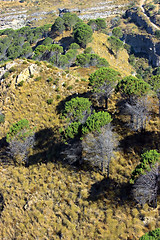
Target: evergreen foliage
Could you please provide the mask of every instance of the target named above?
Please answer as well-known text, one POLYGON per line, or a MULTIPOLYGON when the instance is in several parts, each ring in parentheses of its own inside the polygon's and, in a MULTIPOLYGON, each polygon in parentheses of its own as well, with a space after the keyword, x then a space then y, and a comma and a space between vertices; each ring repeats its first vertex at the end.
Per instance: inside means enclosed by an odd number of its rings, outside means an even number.
POLYGON ((121 28, 119 27, 115 27, 114 29, 113 27, 112 33, 114 37, 118 38, 122 38, 123 34, 121 28))
POLYGON ((75 97, 77 98, 73 98, 69 101, 65 103, 65 108, 63 114, 66 117, 72 122, 74 121, 78 121, 83 122, 85 118, 91 114, 91 107, 92 103, 89 100, 89 99, 81 97, 75 97))
POLYGON ((74 28, 74 31, 73 32, 75 41, 82 47, 85 48, 88 42, 89 43, 91 41, 93 32, 92 31, 91 27, 88 25, 82 22, 83 23, 77 23, 74 28))
POLYGON ((62 20, 63 18, 64 21, 65 29, 67 30, 71 30, 72 28, 73 27, 74 27, 77 22, 82 22, 82 20, 80 20, 76 14, 72 13, 68 13, 70 12, 63 14, 62 20))
POLYGON ((98 66, 96 67, 108 67, 109 65, 108 61, 104 58, 100 58, 97 54, 91 54, 84 53, 77 55, 75 64, 82 67, 98 66))
POLYGON ((118 52, 122 47, 123 49, 123 45, 124 45, 122 41, 116 37, 114 36, 112 36, 108 38, 108 41, 110 45, 110 47, 113 52, 115 52, 115 56, 117 57, 118 52))
POLYGON ((102 127, 108 124, 112 121, 111 115, 107 112, 101 111, 97 113, 96 112, 92 114, 92 115, 88 117, 85 123, 82 127, 82 134, 86 134, 90 132, 97 131, 99 131, 100 133, 101 127, 102 127))
POLYGON ((154 230, 147 233, 141 237, 140 238, 139 240, 159 240, 160 238, 160 228, 158 228, 154 230))
POLYGON ((18 122, 13 124, 10 128, 8 134, 7 132, 6 141, 9 143, 13 138, 14 137, 17 135, 18 135, 18 138, 22 139, 29 135, 30 135, 31 131, 30 129, 28 120, 24 119, 23 119, 19 121, 18 122), (26 129, 28 130, 24 133, 21 132, 24 130, 26 129))
POLYGON ((116 91, 120 91, 123 94, 128 97, 135 96, 141 97, 141 96, 145 95, 149 92, 151 88, 150 85, 141 79, 139 79, 133 76, 128 76, 124 78, 117 84, 116 91))
POLYGON ((98 19, 93 20, 95 19, 91 19, 87 24, 91 27, 93 31, 97 31, 103 29, 105 29, 107 27, 106 24, 105 20, 101 18, 96 18, 98 19))
POLYGON ((81 124, 80 122, 73 122, 65 129, 64 134, 64 135, 66 139, 71 138, 71 139, 75 138, 75 135, 76 137, 79 133, 80 128, 81 124))
POLYGON ((93 89, 93 93, 96 99, 101 103, 104 98, 106 107, 107 109, 107 102, 110 95, 117 83, 120 77, 120 76, 119 72, 111 68, 107 67, 102 67, 90 75, 89 79, 90 85, 91 85, 93 89))
POLYGON ((64 22, 64 20, 60 17, 56 18, 56 19, 53 25, 52 24, 51 30, 53 33, 62 34, 65 29, 64 22))
POLYGON ((159 153, 155 150, 149 150, 151 151, 147 151, 141 155, 141 157, 140 164, 137 165, 135 169, 132 173, 131 179, 130 182, 132 184, 134 184, 134 182, 139 176, 144 174, 148 171, 151 171, 151 167, 152 169, 155 165, 155 163, 160 162, 160 153, 159 153))

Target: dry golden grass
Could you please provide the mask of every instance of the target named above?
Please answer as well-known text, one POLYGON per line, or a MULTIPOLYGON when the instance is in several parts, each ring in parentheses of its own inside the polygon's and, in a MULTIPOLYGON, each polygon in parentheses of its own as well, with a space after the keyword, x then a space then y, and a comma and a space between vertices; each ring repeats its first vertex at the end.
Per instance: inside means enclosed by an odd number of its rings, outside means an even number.
MULTIPOLYGON (((115 130, 118 134, 119 141, 123 141, 127 144, 127 149, 120 148, 112 160, 110 166, 110 178, 109 182, 104 178, 106 177, 96 170, 85 169, 79 170, 73 167, 66 166, 58 162, 54 163, 55 157, 55 147, 53 143, 49 145, 49 141, 52 141, 53 136, 42 136, 42 140, 41 149, 34 150, 32 158, 33 164, 26 168, 22 166, 6 165, 0 166, 0 191, 3 195, 5 203, 0 220, 0 239, 5 240, 18 239, 22 240, 31 239, 58 239, 61 237, 68 240, 77 239, 106 239, 110 240, 120 239, 124 240, 131 239, 137 239, 149 230, 152 230, 159 226, 158 212, 159 206, 159 200, 157 209, 153 209, 145 205, 143 209, 139 208, 133 203, 127 199, 127 192, 126 185, 134 168, 139 161, 140 146, 129 144, 137 141, 137 135, 131 131, 124 128, 120 122, 121 118, 116 109, 116 102, 120 96, 114 94, 109 102, 109 110, 116 118, 115 130), (48 145, 54 147, 48 151, 48 145)), ((62 126, 63 122, 59 118, 59 114, 56 108, 59 103, 67 97, 75 93, 83 93, 88 91, 88 81, 81 81, 82 77, 88 79, 89 75, 96 68, 84 69, 77 67, 69 70, 69 73, 60 69, 47 67, 46 63, 41 62, 40 71, 31 79, 29 83, 24 83, 23 87, 8 88, 4 96, 3 94, 0 102, 6 117, 5 125, 0 125, 1 137, 5 136, 11 124, 22 118, 28 119, 32 126, 36 126, 36 131, 52 128, 53 130, 58 127, 62 126), (53 98, 53 104, 47 105, 47 99, 53 98), (49 77, 53 78, 52 82, 46 82, 49 77), (37 76, 41 76, 41 80, 35 81, 37 76), (73 89, 67 90, 67 86, 73 86, 73 89), (66 83, 65 87, 62 85, 66 83)), ((127 54, 125 61, 127 70, 118 67, 123 63, 119 54, 118 59, 113 59, 118 65, 110 65, 120 70, 123 75, 130 74, 131 69, 127 63, 127 54)), ((159 118, 152 117, 150 122, 147 126, 147 130, 158 131, 159 126, 159 118)), ((20 73, 25 68, 35 62, 30 60, 24 65, 22 60, 14 74, 20 73)), ((98 40, 94 40, 96 45, 91 45, 95 52, 97 53, 98 40)), ((109 55, 102 50, 103 56, 109 61, 109 55)), ((106 35, 101 34, 101 41, 106 40, 106 35)), ((153 142, 149 138, 149 145, 153 142)))
POLYGON ((126 50, 123 50, 125 49, 119 51, 118 54, 117 58, 115 58, 115 56, 110 54, 108 50, 109 45, 107 41, 108 37, 106 34, 95 32, 93 35, 93 39, 91 43, 88 44, 88 47, 92 47, 95 53, 104 58, 109 62, 110 66, 116 70, 118 70, 122 75, 123 76, 130 75, 133 70, 132 66, 128 63, 128 57, 129 57, 126 50))

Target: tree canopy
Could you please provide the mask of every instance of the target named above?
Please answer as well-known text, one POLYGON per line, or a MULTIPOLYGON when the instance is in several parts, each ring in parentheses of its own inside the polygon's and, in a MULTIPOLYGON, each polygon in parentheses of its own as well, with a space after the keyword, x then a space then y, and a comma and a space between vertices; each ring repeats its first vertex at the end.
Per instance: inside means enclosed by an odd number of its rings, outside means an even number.
POLYGON ((158 228, 152 231, 150 231, 141 237, 140 236, 140 240, 156 240, 160 239, 160 228, 158 228))
POLYGON ((93 73, 90 75, 89 79, 90 85, 91 85, 93 89, 94 95, 100 102, 102 100, 100 99, 105 99, 106 103, 106 109, 107 107, 107 102, 108 98, 110 95, 113 89, 116 85, 117 84, 120 77, 120 73, 117 71, 111 68, 107 67, 104 67, 97 70, 93 73))
POLYGON ((89 43, 92 39, 92 34, 93 34, 92 30, 90 26, 84 23, 77 23, 74 28, 74 31, 73 32, 75 41, 82 47, 85 48, 88 42, 89 43))
POLYGON ((54 23, 51 28, 51 31, 54 33, 62 34, 65 29, 64 22, 64 20, 60 17, 56 18, 56 19, 54 23))
POLYGON ((116 91, 120 91, 123 94, 128 97, 135 96, 136 96, 140 97, 147 94, 151 89, 150 85, 143 80, 141 79, 139 79, 133 76, 128 76, 124 78, 117 84, 116 91))
POLYGON ((81 97, 75 97, 77 98, 73 98, 69 101, 65 103, 65 106, 63 114, 65 116, 71 121, 77 121, 84 122, 85 119, 90 115, 91 111, 91 107, 92 103, 89 100, 89 99, 81 97))
POLYGON ((135 169, 132 173, 131 179, 130 182, 131 183, 133 184, 136 179, 141 175, 145 174, 146 172, 152 170, 150 169, 154 167, 156 162, 160 162, 160 153, 159 153, 155 150, 149 150, 151 151, 147 151, 142 154, 141 153, 141 157, 140 164, 137 165, 135 169))
POLYGON ((82 134, 84 134, 95 131, 100 131, 101 127, 102 127, 108 124, 112 121, 111 115, 107 112, 101 111, 99 112, 95 113, 88 117, 85 123, 82 127, 82 134))
POLYGON ((124 45, 122 41, 118 38, 114 36, 112 36, 108 38, 108 41, 110 45, 110 47, 114 54, 115 51, 115 55, 117 58, 117 54, 120 49, 123 48, 123 44, 124 45))

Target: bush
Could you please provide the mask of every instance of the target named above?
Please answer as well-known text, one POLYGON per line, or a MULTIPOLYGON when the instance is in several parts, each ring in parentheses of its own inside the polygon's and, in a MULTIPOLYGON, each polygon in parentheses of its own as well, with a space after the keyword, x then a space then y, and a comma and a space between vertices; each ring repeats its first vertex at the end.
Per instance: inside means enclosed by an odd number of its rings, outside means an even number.
POLYGON ((43 78, 40 76, 36 78, 35 77, 35 81, 39 81, 43 78))
POLYGON ((48 99, 47 102, 48 105, 51 105, 53 103, 53 99, 48 99))
POLYGON ((112 31, 113 36, 115 36, 117 38, 122 38, 123 35, 122 31, 120 27, 115 27, 112 31))
POLYGON ((68 85, 67 90, 72 90, 73 88, 73 86, 69 86, 68 85))
POLYGON ((9 72, 5 72, 3 76, 4 79, 8 78, 9 74, 9 72))
MULTIPOLYGON (((8 134, 7 132, 6 141, 9 143, 12 139, 12 138, 22 131, 22 130, 27 129, 29 129, 29 124, 28 120, 24 119, 21 120, 16 123, 12 124, 12 126, 10 128, 8 134)), ((22 136, 20 133, 19 138, 21 138, 25 137, 26 134, 25 133, 23 137, 23 133, 22 136)), ((28 133, 29 135, 30 130, 28 133)))
POLYGON ((49 83, 53 81, 53 79, 54 78, 50 77, 47 79, 47 83, 48 81, 49 83))
POLYGON ((20 87, 23 86, 24 82, 23 79, 22 81, 18 83, 19 88, 20 87))
POLYGON ((155 36, 158 40, 160 37, 160 30, 156 30, 155 32, 155 36))

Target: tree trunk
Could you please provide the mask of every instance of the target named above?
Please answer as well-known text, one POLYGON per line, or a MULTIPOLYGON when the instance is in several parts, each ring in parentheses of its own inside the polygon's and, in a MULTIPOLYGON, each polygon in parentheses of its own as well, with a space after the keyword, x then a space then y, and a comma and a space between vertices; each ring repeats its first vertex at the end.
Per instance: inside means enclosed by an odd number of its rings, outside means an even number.
POLYGON ((108 107, 108 97, 105 97, 105 108, 107 111, 108 107))

